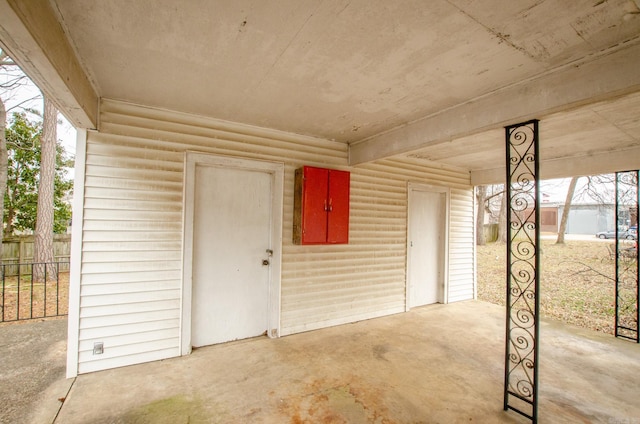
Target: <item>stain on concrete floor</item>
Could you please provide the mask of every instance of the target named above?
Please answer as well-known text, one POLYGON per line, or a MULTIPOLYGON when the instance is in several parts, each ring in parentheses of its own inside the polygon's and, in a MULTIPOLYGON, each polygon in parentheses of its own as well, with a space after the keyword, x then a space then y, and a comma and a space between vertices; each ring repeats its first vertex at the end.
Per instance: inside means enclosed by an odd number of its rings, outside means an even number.
POLYGON ((307 386, 305 394, 280 400, 279 412, 282 416, 287 417, 289 423, 293 424, 312 423, 357 423, 390 424, 394 422, 387 416, 388 411, 384 404, 379 391, 371 387, 363 387, 361 382, 355 377, 351 377, 348 381, 328 380, 322 379, 316 380, 307 386))
POLYGON ((207 412, 202 401, 199 399, 179 395, 159 400, 139 407, 124 414, 122 418, 122 422, 128 424, 193 424, 222 423, 225 415, 223 411, 217 411, 212 416, 207 412))

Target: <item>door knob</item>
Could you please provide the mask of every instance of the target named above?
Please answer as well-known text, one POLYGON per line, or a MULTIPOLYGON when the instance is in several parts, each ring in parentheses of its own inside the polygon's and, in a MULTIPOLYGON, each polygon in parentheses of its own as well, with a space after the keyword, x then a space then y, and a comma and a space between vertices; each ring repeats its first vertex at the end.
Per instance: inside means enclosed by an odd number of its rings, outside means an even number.
POLYGON ((262 261, 262 265, 264 266, 268 266, 270 264, 269 260, 265 259, 263 260, 262 261))

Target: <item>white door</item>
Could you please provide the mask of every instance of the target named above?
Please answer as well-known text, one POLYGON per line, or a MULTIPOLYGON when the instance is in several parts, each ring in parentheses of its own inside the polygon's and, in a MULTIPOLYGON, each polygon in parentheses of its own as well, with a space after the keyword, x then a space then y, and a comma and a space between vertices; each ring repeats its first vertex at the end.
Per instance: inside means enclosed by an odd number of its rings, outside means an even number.
POLYGON ((408 249, 409 253, 408 286, 409 307, 415 307, 439 302, 443 302, 444 284, 445 233, 446 217, 446 192, 409 189, 409 226, 408 249))
POLYGON ((269 308, 269 265, 262 262, 272 260, 267 250, 271 250, 272 174, 256 170, 211 166, 197 164, 195 170, 192 270, 192 297, 191 344, 196 347, 262 335, 267 332, 269 308))

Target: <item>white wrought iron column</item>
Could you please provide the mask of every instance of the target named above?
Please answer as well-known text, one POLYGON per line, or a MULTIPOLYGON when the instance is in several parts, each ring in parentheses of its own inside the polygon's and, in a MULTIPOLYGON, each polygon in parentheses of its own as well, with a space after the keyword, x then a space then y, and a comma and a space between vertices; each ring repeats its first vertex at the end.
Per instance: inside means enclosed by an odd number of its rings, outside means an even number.
POLYGON ((507 272, 504 406, 504 410, 512 410, 530 419, 533 423, 537 423, 538 379, 539 301, 539 290, 540 274, 539 269, 540 235, 539 202, 538 119, 506 127, 506 188, 507 202, 507 272))

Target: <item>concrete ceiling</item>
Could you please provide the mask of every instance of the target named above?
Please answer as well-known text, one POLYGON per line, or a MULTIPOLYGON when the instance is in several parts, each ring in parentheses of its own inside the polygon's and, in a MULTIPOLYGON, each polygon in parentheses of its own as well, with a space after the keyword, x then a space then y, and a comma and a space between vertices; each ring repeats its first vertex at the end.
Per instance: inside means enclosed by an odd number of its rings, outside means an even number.
MULTIPOLYGON (((403 0, 277 0, 191 1, 159 0, 50 0, 51 10, 97 98, 110 98, 350 143, 352 164, 398 155, 450 164, 477 173, 476 182, 488 182, 499 174, 504 160, 503 125, 534 118, 541 119, 541 140, 547 140, 540 153, 547 160, 605 155, 627 150, 626 161, 611 163, 607 168, 629 167, 629 154, 640 168, 640 0, 485 0, 403 0)), ((37 32, 39 11, 29 7, 29 1, 3 0, 31 33, 37 32)), ((10 38, 5 47, 20 50, 20 42, 10 24, 0 18, 0 37, 10 38)), ((33 36, 47 56, 45 41, 53 35, 33 36)), ((550 174, 582 173, 582 167, 550 174)))

